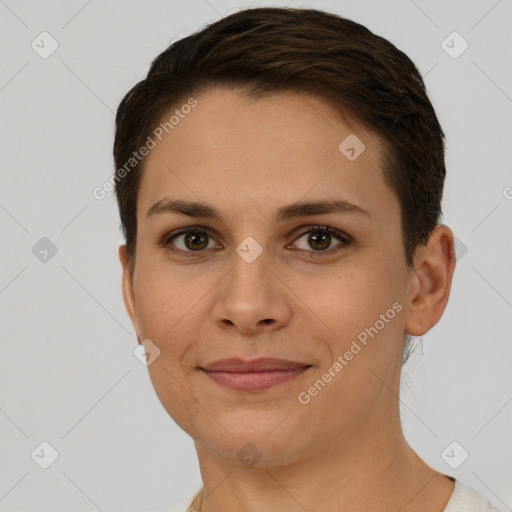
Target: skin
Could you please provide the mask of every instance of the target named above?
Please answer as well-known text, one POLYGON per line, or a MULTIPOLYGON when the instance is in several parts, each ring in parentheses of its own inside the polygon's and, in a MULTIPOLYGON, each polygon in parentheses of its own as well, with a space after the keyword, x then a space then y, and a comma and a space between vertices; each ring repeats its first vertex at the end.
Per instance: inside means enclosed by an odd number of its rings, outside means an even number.
POLYGON ((383 179, 379 164, 384 146, 378 136, 355 121, 338 116, 329 105, 314 96, 285 92, 256 100, 232 90, 214 88, 195 96, 199 104, 147 155, 137 203, 138 229, 135 270, 131 274, 124 245, 118 250, 123 269, 123 298, 140 342, 149 338, 161 353, 148 367, 154 389, 167 412, 194 440, 205 490, 192 505, 203 512, 240 511, 303 511, 338 510, 342 502, 344 511, 442 512, 453 491, 453 482, 424 463, 405 441, 400 425, 398 398, 404 333, 421 336, 439 321, 448 300, 455 263, 452 230, 441 224, 434 229, 427 245, 417 248, 413 269, 406 264, 401 234, 399 199, 383 179), (197 368, 221 358, 237 356, 248 360, 265 355, 309 364, 313 367, 293 380, 253 394, 224 388, 206 376, 197 368), (396 301, 403 307, 306 406, 298 402, 299 392, 307 391, 350 346, 360 332, 373 325, 396 301), (362 207, 368 214, 351 212, 319 214, 275 222, 276 209, 300 201, 315 201, 328 199, 341 199, 362 207), (169 199, 206 202, 220 212, 220 219, 190 217, 173 212, 145 215, 154 203, 169 199), (199 252, 181 235, 162 248, 157 241, 178 228, 200 226, 210 235, 199 252), (324 252, 307 242, 314 226, 331 226, 354 240, 346 246, 333 236, 324 252), (349 161, 337 147, 351 133, 365 143, 365 150, 355 161, 349 161), (250 235, 264 250, 256 260, 248 264, 235 250, 250 235), (236 453, 250 441, 261 457, 253 467, 243 464, 236 453))

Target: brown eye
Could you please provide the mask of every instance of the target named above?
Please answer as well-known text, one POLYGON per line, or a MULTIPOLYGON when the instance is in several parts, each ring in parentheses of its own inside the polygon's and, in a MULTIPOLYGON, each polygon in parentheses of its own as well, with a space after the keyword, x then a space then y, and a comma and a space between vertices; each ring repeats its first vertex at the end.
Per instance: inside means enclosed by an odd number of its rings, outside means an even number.
POLYGON ((167 236, 165 236, 160 245, 169 247, 169 248, 178 252, 181 251, 185 253, 198 252, 202 252, 206 249, 211 249, 216 247, 215 241, 213 239, 209 234, 202 230, 198 229, 187 229, 167 236))
POLYGON ((320 252, 324 251, 329 253, 342 248, 351 244, 352 242, 349 236, 333 228, 326 226, 320 226, 311 229, 300 236, 294 244, 299 249, 314 252, 320 252), (339 243, 332 245, 336 241, 339 243))
POLYGON ((184 235, 184 245, 189 249, 194 251, 203 249, 207 247, 208 243, 208 235, 200 232, 189 232, 184 235))
POLYGON ((319 250, 323 250, 328 249, 331 242, 331 236, 329 233, 313 232, 308 237, 308 242, 312 248, 319 250))

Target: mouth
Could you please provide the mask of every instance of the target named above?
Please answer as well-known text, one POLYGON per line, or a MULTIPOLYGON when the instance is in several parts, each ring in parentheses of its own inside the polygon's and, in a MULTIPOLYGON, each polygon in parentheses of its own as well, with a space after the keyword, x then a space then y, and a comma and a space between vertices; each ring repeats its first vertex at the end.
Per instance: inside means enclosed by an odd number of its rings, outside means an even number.
POLYGON ((199 368, 201 372, 218 384, 233 390, 251 392, 264 390, 289 381, 301 375, 313 366, 312 365, 279 359, 263 358, 251 361, 245 361, 241 359, 232 358, 220 360, 208 365, 199 368))

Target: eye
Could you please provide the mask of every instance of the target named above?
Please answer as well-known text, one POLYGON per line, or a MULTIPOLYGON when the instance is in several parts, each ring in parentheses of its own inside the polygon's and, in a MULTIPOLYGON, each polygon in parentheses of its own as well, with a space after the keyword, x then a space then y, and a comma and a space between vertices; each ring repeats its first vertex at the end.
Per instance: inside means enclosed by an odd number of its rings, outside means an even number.
POLYGON ((300 236, 294 243, 298 249, 302 250, 311 251, 311 247, 315 253, 324 251, 330 253, 334 252, 353 243, 349 236, 333 228, 326 226, 314 226, 300 236), (335 240, 338 240, 338 244, 334 245, 334 250, 332 244, 335 240))
MULTIPOLYGON (((201 228, 197 227, 189 227, 164 235, 157 243, 158 246, 167 248, 172 251, 184 256, 194 256, 207 250, 222 248, 208 232, 201 228)), ((294 243, 295 249, 304 250, 314 254, 324 252, 330 254, 352 244, 352 239, 344 233, 328 226, 311 226, 308 231, 304 232, 294 243), (337 240, 337 244, 333 245, 337 240)))
POLYGON ((165 235, 157 244, 162 247, 167 247, 172 250, 177 252, 188 253, 187 256, 193 256, 189 253, 194 253, 203 252, 207 249, 214 249, 219 246, 212 237, 204 230, 195 227, 191 227, 165 235))

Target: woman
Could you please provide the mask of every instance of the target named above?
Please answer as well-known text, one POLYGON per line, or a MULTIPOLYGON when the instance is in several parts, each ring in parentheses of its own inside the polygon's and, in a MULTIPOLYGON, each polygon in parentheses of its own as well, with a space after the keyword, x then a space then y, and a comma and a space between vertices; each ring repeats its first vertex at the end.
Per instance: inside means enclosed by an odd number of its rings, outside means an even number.
POLYGON ((146 79, 138 83, 124 98, 117 112, 114 150, 116 191, 126 243, 119 250, 123 271, 123 298, 146 357, 152 383, 165 410, 194 440, 204 486, 173 511, 361 511, 444 512, 494 510, 476 492, 426 464, 405 441, 400 424, 398 399, 401 367, 408 355, 410 336, 422 336, 438 322, 448 302, 455 260, 452 230, 439 223, 444 179, 444 136, 417 69, 405 54, 361 25, 331 14, 312 10, 258 8, 235 13, 175 43, 155 59, 146 79))

